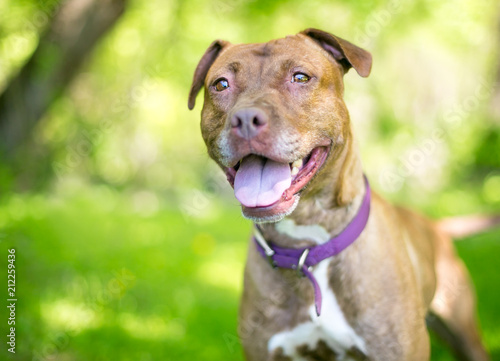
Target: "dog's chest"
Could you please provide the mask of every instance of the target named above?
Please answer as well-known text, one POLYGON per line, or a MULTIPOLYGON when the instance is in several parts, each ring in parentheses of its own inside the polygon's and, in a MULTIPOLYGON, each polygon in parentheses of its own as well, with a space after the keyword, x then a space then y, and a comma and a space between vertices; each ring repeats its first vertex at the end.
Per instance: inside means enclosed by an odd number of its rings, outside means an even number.
POLYGON ((268 353, 287 357, 294 361, 308 360, 312 358, 320 360, 342 360, 346 361, 364 359, 363 354, 366 354, 365 342, 352 328, 348 323, 342 311, 332 290, 328 285, 328 266, 331 260, 327 259, 319 263, 315 268, 313 273, 320 287, 322 295, 322 312, 320 316, 316 315, 314 303, 309 308, 310 321, 298 325, 291 329, 284 330, 272 336, 268 343, 268 353))

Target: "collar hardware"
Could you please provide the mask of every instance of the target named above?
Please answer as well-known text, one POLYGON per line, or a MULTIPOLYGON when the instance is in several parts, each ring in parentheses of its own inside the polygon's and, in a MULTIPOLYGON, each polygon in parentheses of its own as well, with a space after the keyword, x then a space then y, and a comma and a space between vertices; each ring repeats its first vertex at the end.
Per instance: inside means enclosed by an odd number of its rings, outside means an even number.
POLYGON ((321 290, 312 272, 312 266, 313 266, 328 258, 335 256, 352 244, 361 234, 365 228, 370 214, 371 192, 368 179, 364 175, 365 190, 365 194, 361 204, 357 213, 351 221, 341 233, 336 236, 331 238, 328 242, 311 247, 298 249, 294 248, 286 248, 273 245, 267 242, 263 236, 260 227, 256 225, 253 239, 255 243, 257 250, 270 264, 274 268, 281 268, 294 269, 299 277, 306 276, 310 281, 314 289, 316 313, 319 317, 321 313, 322 297, 321 290))
POLYGON ((297 274, 299 278, 305 277, 306 276, 302 269, 303 269, 305 265, 305 261, 310 251, 310 249, 308 248, 306 248, 301 255, 298 262, 296 269, 297 274))
POLYGON ((278 266, 274 260, 273 259, 274 254, 275 256, 275 252, 267 242, 263 236, 261 232, 260 227, 256 226, 255 229, 254 236, 254 240, 261 246, 264 251, 266 257, 272 268, 277 268, 278 266))

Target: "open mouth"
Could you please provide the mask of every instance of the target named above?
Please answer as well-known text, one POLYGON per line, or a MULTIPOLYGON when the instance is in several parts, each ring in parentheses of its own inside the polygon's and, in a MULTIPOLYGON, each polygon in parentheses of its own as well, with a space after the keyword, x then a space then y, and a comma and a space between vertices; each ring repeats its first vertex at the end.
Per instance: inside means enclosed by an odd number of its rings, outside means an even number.
POLYGON ((246 156, 232 168, 226 168, 226 174, 229 182, 234 188, 235 196, 242 205, 244 215, 257 220, 274 218, 291 213, 298 200, 298 195, 314 176, 326 160, 329 147, 320 146, 315 148, 306 157, 298 159, 291 163, 281 163, 258 155, 252 154, 246 156))

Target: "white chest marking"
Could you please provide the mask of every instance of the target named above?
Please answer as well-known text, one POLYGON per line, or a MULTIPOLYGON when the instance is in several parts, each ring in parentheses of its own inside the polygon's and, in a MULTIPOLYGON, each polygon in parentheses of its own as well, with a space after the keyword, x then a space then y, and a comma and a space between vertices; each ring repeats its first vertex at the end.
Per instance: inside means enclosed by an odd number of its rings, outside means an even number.
POLYGON ((324 228, 319 225, 310 225, 304 226, 300 225, 296 225, 294 221, 290 219, 284 219, 276 224, 276 230, 286 235, 295 239, 306 239, 311 240, 319 244, 326 243, 330 239, 330 235, 328 233, 324 228))
POLYGON ((332 290, 328 285, 328 266, 331 259, 326 259, 318 264, 314 269, 313 273, 318 283, 322 293, 322 312, 319 318, 316 314, 314 304, 311 305, 308 310, 311 320, 301 324, 290 330, 283 331, 272 336, 268 343, 268 350, 271 354, 277 347, 282 347, 284 355, 291 357, 295 361, 308 361, 297 353, 297 347, 306 344, 312 350, 316 349, 318 341, 323 340, 338 356, 338 360, 347 361, 351 359, 346 355, 346 351, 350 349, 354 346, 366 354, 366 347, 363 339, 357 335, 347 322, 338 303, 332 290))

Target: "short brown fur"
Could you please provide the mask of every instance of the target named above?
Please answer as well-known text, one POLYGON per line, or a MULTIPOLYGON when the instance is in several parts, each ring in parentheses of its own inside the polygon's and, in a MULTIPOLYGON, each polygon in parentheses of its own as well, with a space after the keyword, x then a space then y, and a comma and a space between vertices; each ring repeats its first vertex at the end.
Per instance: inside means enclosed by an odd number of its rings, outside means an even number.
MULTIPOLYGON (((202 81, 205 87, 205 100, 202 112, 201 131, 210 156, 224 169, 232 167, 244 156, 254 153, 282 162, 292 162, 307 155, 315 146, 331 146, 328 158, 322 168, 301 193, 301 199, 295 211, 287 217, 299 225, 320 225, 333 236, 341 232, 356 214, 365 191, 361 162, 353 136, 348 112, 343 100, 343 76, 352 66, 361 76, 368 76, 371 68, 371 57, 369 53, 338 37, 316 29, 308 29, 301 33, 264 44, 246 44, 234 45, 220 41, 214 42, 198 65, 188 106, 194 107, 194 99, 202 81), (229 121, 234 112, 246 107, 257 107, 267 114, 270 123, 256 138, 243 142, 231 135, 229 121), (305 68, 315 76, 308 89, 291 87, 286 80, 294 68, 305 68), (219 93, 214 91, 213 84, 222 75, 230 81, 230 91, 219 93)), ((391 205, 374 193, 372 199, 370 218, 364 232, 351 246, 332 259, 328 272, 330 286, 348 323, 366 343, 366 355, 357 350, 348 350, 347 355, 358 360, 403 361, 424 361, 430 358, 430 345, 424 317, 430 312, 443 321, 463 347, 454 350, 464 359, 481 361, 489 359, 480 339, 476 321, 474 292, 463 264, 455 255, 450 238, 436 228, 432 222, 410 211, 391 205)), ((247 361, 279 361, 290 360, 280 348, 269 353, 267 345, 272 335, 310 320, 306 309, 313 303, 312 289, 307 279, 299 279, 292 270, 272 269, 251 243, 245 272, 239 331, 247 361)), ((311 246, 315 243, 307 239, 295 240, 277 231, 274 223, 264 223, 262 227, 264 236, 269 242, 286 247, 311 246)), ((318 342, 315 349, 297 344, 299 353, 312 360, 336 360, 334 351, 329 349, 324 342, 318 342)))

